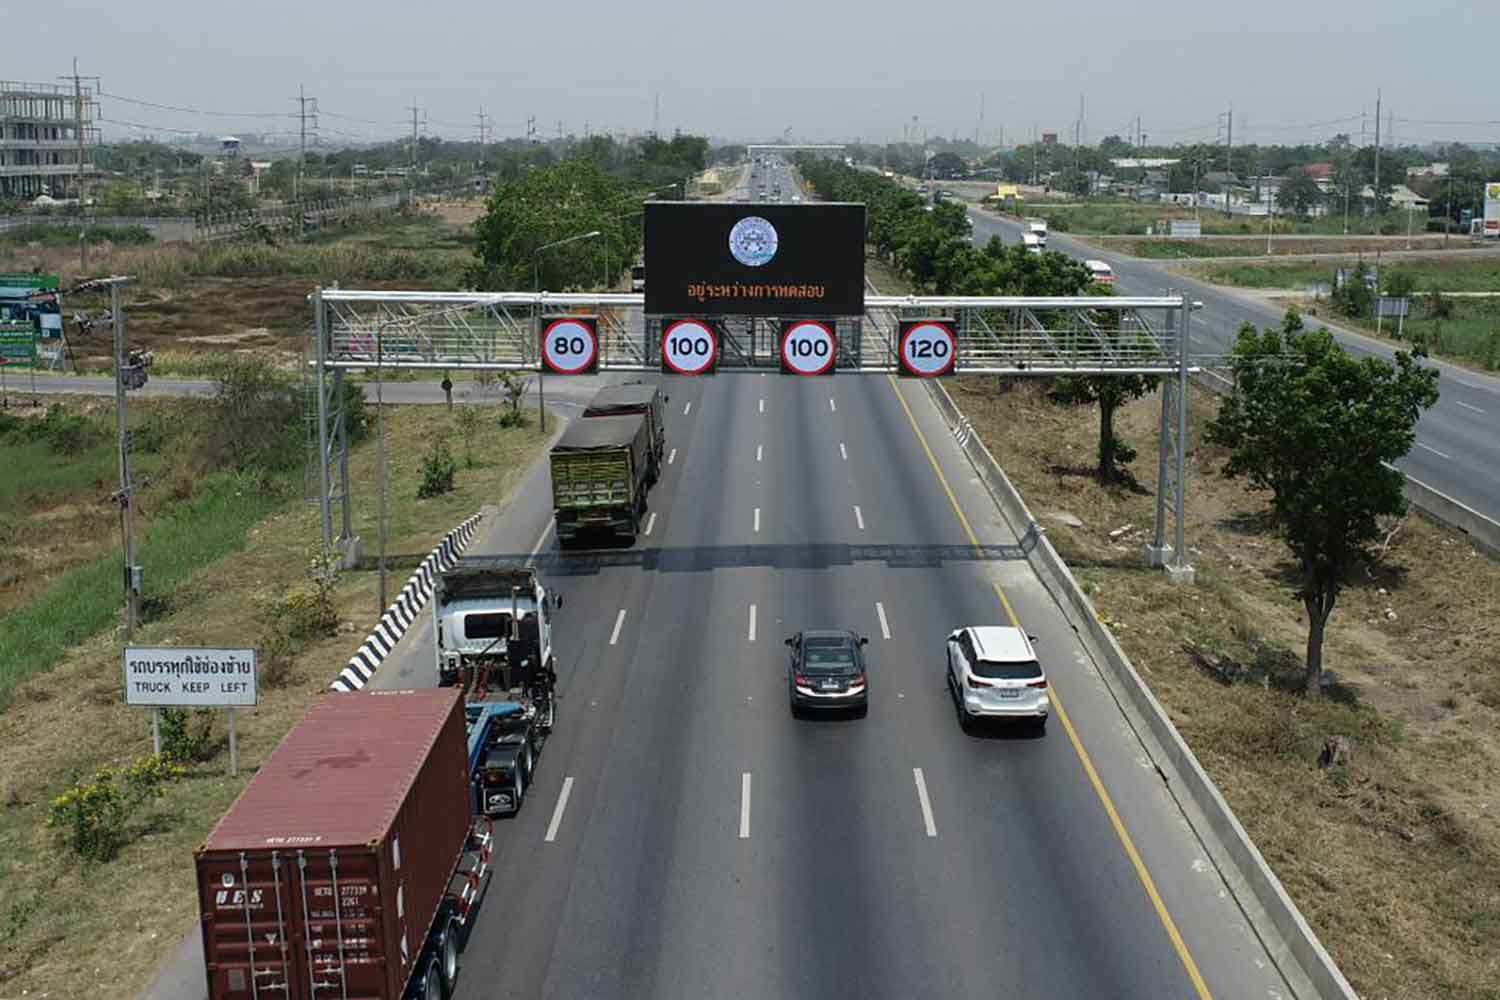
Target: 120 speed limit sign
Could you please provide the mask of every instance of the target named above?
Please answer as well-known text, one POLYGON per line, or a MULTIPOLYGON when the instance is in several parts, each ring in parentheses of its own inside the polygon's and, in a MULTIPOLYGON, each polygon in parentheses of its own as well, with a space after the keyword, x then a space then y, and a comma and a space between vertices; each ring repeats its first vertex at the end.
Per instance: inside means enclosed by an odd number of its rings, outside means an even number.
POLYGON ((661 358, 663 371, 683 375, 699 375, 711 372, 716 362, 718 351, 718 336, 708 324, 698 320, 685 319, 669 323, 663 331, 661 358))
POLYGON ((598 348, 597 322, 595 317, 567 317, 554 320, 546 325, 541 336, 541 356, 546 370, 557 374, 570 375, 592 373, 597 370, 599 353, 598 348))
POLYGON ((900 369, 903 374, 920 377, 931 377, 952 374, 956 363, 957 341, 951 320, 907 320, 900 324, 900 369))
POLYGON ((831 324, 806 320, 785 323, 782 328, 781 349, 781 365, 783 373, 802 375, 817 375, 833 373, 837 351, 837 340, 831 324))

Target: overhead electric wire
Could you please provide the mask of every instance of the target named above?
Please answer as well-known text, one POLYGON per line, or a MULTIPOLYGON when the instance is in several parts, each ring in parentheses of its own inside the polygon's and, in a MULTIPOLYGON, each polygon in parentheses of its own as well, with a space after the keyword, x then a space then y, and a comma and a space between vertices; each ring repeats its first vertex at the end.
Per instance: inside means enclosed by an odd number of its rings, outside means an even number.
POLYGON ((296 118, 296 114, 288 112, 249 112, 241 113, 196 109, 156 103, 100 91, 97 96, 150 108, 199 115, 236 118, 296 118))

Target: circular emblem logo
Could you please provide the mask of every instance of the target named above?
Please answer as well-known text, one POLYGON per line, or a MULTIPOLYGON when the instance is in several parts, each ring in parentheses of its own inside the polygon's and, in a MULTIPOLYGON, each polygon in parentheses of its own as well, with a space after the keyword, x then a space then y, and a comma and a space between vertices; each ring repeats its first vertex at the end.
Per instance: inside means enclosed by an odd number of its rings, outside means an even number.
POLYGON ((770 222, 758 216, 750 216, 742 219, 733 226, 729 236, 729 246, 734 259, 747 266, 756 267, 766 264, 775 257, 778 247, 778 234, 770 222))

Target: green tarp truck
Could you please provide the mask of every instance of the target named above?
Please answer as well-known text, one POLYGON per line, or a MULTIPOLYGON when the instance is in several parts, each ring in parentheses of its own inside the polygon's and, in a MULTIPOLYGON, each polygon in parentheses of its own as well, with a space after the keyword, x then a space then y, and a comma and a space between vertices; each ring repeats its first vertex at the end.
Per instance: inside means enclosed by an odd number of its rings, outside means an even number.
POLYGON ((645 414, 594 417, 573 422, 549 452, 556 528, 560 547, 578 546, 581 537, 593 532, 608 533, 633 542, 639 532, 654 464, 653 457, 652 425, 645 414))

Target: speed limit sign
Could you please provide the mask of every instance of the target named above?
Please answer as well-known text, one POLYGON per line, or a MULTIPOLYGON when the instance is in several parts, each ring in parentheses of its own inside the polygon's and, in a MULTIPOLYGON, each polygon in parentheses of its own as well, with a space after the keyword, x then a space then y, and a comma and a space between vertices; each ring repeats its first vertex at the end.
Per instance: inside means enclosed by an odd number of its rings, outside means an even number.
POLYGON ((664 372, 686 375, 699 375, 709 373, 713 370, 718 355, 718 337, 712 327, 702 321, 691 319, 682 319, 667 324, 663 332, 661 358, 664 372))
POLYGON ((598 366, 598 342, 596 317, 561 317, 548 323, 541 336, 541 354, 544 366, 549 372, 566 375, 594 373, 598 366))
POLYGON ((822 322, 803 320, 783 323, 781 345, 781 365, 783 373, 802 375, 832 374, 836 362, 837 340, 832 325, 822 322))
POLYGON ((900 370, 902 374, 919 377, 932 377, 952 374, 955 368, 957 352, 957 340, 953 328, 953 321, 948 319, 927 319, 923 320, 903 320, 900 325, 900 370))

